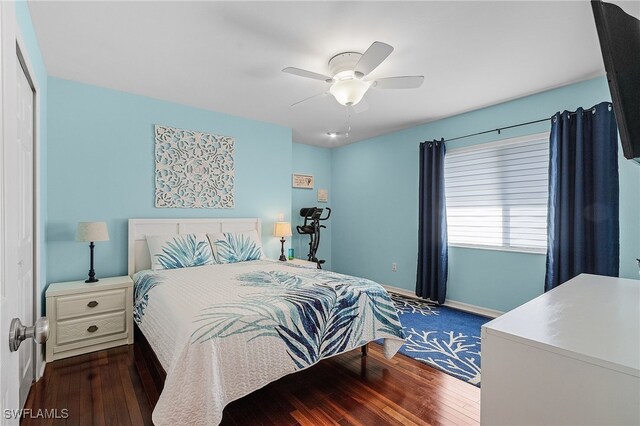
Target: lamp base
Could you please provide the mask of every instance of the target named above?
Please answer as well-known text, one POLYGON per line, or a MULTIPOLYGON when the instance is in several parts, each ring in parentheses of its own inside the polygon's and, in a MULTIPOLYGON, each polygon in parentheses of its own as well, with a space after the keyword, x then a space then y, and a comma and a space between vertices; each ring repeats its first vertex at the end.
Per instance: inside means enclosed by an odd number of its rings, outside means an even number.
POLYGON ((90 269, 88 275, 88 279, 84 281, 86 282, 84 283, 94 283, 100 281, 95 277, 94 262, 94 248, 95 246, 93 241, 89 244, 90 250, 90 269))
MULTIPOLYGON (((95 271, 93 268, 89 270, 88 278, 89 279, 85 280, 85 283, 92 283, 100 281, 95 277, 95 271)), ((93 257, 92 255, 92 259, 93 261, 93 257)))
POLYGON ((287 260, 284 254, 284 246, 285 240, 283 236, 280 241, 281 243, 281 254, 279 258, 279 261, 287 261, 287 260))

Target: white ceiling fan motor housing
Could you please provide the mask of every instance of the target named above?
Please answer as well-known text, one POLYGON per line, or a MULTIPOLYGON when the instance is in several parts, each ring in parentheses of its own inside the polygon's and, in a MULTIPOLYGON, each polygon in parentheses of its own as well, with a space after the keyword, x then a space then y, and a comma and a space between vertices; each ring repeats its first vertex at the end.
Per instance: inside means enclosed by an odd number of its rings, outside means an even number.
POLYGON ((362 54, 354 52, 344 52, 336 55, 331 58, 328 63, 329 66, 330 74, 335 80, 339 80, 341 76, 348 77, 346 76, 352 77, 354 76, 353 72, 358 62, 362 56, 362 54))

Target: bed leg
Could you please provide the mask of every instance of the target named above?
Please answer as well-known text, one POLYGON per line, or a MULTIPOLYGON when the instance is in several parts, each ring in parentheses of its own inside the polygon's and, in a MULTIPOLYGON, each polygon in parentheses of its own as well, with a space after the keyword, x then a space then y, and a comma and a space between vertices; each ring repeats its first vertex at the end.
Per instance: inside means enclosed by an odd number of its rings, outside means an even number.
POLYGON ((366 357, 367 355, 367 344, 366 344, 362 346, 361 347, 362 357, 366 357))

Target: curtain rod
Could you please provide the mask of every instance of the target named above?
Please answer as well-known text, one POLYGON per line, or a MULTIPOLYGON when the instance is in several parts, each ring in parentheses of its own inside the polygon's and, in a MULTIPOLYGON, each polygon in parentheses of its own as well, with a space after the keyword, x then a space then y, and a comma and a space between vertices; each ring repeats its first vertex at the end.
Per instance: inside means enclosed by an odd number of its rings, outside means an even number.
POLYGON ((498 135, 503 130, 514 128, 527 125, 538 123, 551 120, 551 118, 546 118, 513 125, 494 129, 475 133, 457 137, 444 140, 444 142, 448 142, 479 135, 495 132, 498 132, 498 135))
MULTIPOLYGON (((476 136, 480 135, 494 132, 498 132, 499 135, 502 130, 504 130, 519 127, 551 120, 554 117, 549 117, 551 118, 547 118, 526 122, 504 127, 494 129, 475 133, 466 135, 444 140, 444 142, 448 142, 470 137, 476 136)), ((583 110, 583 112, 588 111, 595 111, 596 106, 583 110)), ((578 112, 576 111, 572 112, 569 112, 570 115, 574 115, 578 112)))

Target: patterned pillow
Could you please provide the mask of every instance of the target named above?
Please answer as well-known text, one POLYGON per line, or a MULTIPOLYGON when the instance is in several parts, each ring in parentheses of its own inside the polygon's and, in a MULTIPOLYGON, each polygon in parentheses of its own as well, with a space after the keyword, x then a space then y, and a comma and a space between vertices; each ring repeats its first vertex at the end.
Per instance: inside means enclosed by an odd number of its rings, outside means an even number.
POLYGON ((147 242, 149 249, 151 260, 152 270, 171 269, 208 265, 214 264, 214 259, 209 242, 205 234, 183 234, 179 235, 169 235, 147 236, 147 242))
POLYGON ((233 263, 245 261, 256 260, 263 258, 263 254, 261 241, 256 230, 237 233, 207 234, 214 252, 215 261, 222 264, 227 263, 233 263))

